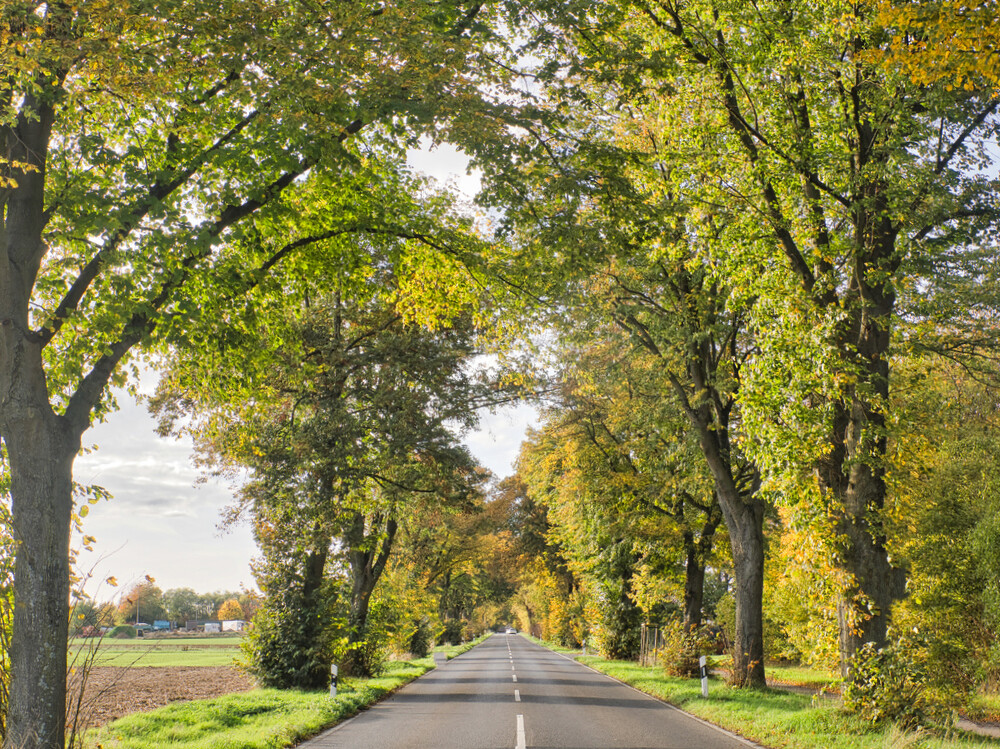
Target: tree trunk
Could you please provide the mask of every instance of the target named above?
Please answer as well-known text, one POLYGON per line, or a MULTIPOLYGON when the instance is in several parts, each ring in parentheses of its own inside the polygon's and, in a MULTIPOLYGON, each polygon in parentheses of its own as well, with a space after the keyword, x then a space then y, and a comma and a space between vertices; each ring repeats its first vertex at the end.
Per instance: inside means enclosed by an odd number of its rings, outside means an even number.
MULTIPOLYGON (((683 387, 675 380, 675 388, 681 397, 684 408, 697 434, 702 452, 712 475, 720 508, 730 536, 734 567, 734 593, 736 608, 736 629, 733 653, 732 684, 741 687, 761 688, 766 686, 763 644, 763 597, 764 551, 763 524, 765 504, 758 495, 760 480, 755 466, 746 463, 740 471, 733 463, 734 452, 729 435, 728 409, 716 409, 715 414, 706 403, 694 408, 688 401, 683 387)), ((691 368, 693 380, 702 390, 707 379, 699 375, 697 358, 691 368)))
POLYGON ((839 642, 842 675, 848 679, 850 666, 858 650, 869 641, 879 648, 885 646, 892 603, 899 595, 899 572, 892 567, 885 544, 883 513, 886 499, 885 463, 887 448, 885 408, 889 402, 889 352, 895 296, 891 283, 879 278, 892 278, 899 263, 895 251, 896 234, 887 215, 882 185, 868 185, 870 212, 862 210, 855 216, 858 272, 854 274, 849 291, 854 300, 848 325, 840 337, 840 347, 853 353, 845 368, 859 372, 861 381, 839 405, 835 413, 833 447, 819 474, 826 489, 836 497, 839 514, 836 527, 842 541, 841 566, 852 579, 838 604, 839 642))
POLYGON ((63 749, 66 711, 66 656, 69 610, 69 538, 72 507, 72 468, 85 424, 80 425, 52 412, 42 358, 42 343, 30 330, 31 293, 46 249, 42 236, 46 221, 44 212, 45 166, 54 113, 52 105, 27 94, 14 127, 1 128, 0 148, 5 159, 1 177, 12 179, 0 204, 0 434, 9 454, 12 532, 18 544, 15 554, 14 613, 11 637, 9 703, 7 707, 7 731, 2 744, 7 749, 63 749), (32 167, 23 170, 10 166, 20 161, 32 167))
POLYGON ((894 569, 889 561, 882 516, 886 495, 884 468, 861 463, 859 457, 866 454, 881 462, 885 455, 885 438, 874 440, 861 437, 862 430, 873 428, 881 433, 885 417, 855 403, 851 417, 847 419, 845 461, 849 466, 843 479, 832 486, 840 511, 836 527, 842 541, 841 566, 850 576, 851 581, 842 593, 838 606, 839 636, 841 671, 844 678, 848 678, 851 662, 860 648, 869 641, 879 648, 885 646, 892 603, 899 595, 899 571, 894 569))
POLYGON ((387 520, 385 533, 378 545, 366 543, 364 515, 357 513, 348 536, 351 549, 348 556, 352 573, 352 590, 348 626, 348 654, 343 664, 344 674, 358 676, 371 675, 369 664, 357 656, 357 650, 368 637, 368 619, 371 597, 387 563, 398 526, 395 520, 387 520))
POLYGON ((723 499, 719 496, 729 531, 734 562, 735 640, 732 646, 733 661, 731 682, 736 686, 757 688, 765 686, 763 639, 763 604, 764 550, 763 527, 764 503, 755 499, 745 501, 738 496, 723 499))
POLYGON ((685 532, 685 540, 687 547, 687 556, 685 570, 683 625, 686 631, 692 632, 701 626, 703 610, 705 567, 705 563, 697 545, 693 543, 693 534, 685 532), (690 536, 691 542, 687 543, 690 536))
MULTIPOLYGON (((6 749, 63 749, 66 701, 66 675, 69 608, 69 544, 72 507, 72 466, 80 444, 65 420, 52 413, 46 399, 30 401, 15 387, 4 404, 2 432, 10 461, 13 533, 16 543, 14 591, 15 603, 11 641, 11 675, 5 744, 6 749)), ((27 391, 45 391, 37 386, 27 391)))
MULTIPOLYGON (((699 537, 696 542, 693 530, 684 531, 684 542, 686 553, 683 625, 686 630, 690 632, 699 628, 702 623, 704 599, 704 586, 706 563, 714 544, 714 535, 723 519, 720 509, 714 502, 703 508, 696 504, 707 514, 699 537)), ((683 520, 683 509, 681 507, 679 521, 683 520)))
POLYGON ((325 580, 325 567, 331 540, 327 536, 314 545, 313 549, 307 555, 304 568, 303 581, 303 599, 311 604, 321 591, 325 580))

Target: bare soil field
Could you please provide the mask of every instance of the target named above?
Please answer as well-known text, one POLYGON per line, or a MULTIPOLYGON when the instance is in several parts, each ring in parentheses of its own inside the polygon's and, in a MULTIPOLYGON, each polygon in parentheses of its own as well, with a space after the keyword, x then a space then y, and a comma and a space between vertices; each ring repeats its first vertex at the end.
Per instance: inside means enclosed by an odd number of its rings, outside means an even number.
MULTIPOLYGON (((208 698, 236 692, 247 691, 255 686, 253 680, 229 666, 208 667, 173 667, 139 668, 97 667, 90 670, 79 705, 82 722, 88 727, 102 725, 130 713, 146 711, 174 702, 208 698)), ((80 698, 80 675, 75 673, 70 679, 68 700, 71 714, 80 698)))

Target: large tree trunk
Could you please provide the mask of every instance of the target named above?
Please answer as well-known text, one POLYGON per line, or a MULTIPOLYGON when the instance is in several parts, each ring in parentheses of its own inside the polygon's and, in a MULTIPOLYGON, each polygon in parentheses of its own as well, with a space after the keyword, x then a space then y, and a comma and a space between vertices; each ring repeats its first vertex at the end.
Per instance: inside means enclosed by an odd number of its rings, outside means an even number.
MULTIPOLYGON (((4 404, 3 433, 10 463, 13 533, 18 545, 15 560, 15 603, 11 641, 11 676, 5 745, 8 749, 62 749, 64 742, 67 644, 69 611, 69 542, 72 505, 72 465, 79 448, 79 439, 64 420, 51 412, 46 399, 28 398, 22 388, 15 387, 4 404)), ((26 390, 45 390, 37 385, 26 390)), ((21 371, 22 376, 31 377, 30 372, 21 371)), ((40 370, 34 369, 35 377, 40 378, 40 370)))
POLYGON ((4 169, 3 176, 10 176, 17 185, 6 194, 0 210, 0 432, 8 452, 13 533, 18 545, 15 557, 15 606, 11 639, 11 676, 6 734, 3 745, 6 749, 64 749, 66 658, 69 610, 69 540, 72 505, 72 468, 84 427, 54 413, 50 405, 42 358, 42 344, 30 329, 29 311, 32 289, 46 249, 43 241, 45 164, 54 113, 50 105, 26 99, 21 111, 36 113, 34 117, 20 116, 15 130, 5 129, 3 156, 11 163, 18 161, 33 165, 28 171, 4 169))
POLYGON ((763 642, 763 609, 764 545, 763 530, 764 504, 756 498, 745 500, 737 495, 723 498, 719 495, 730 536, 734 564, 735 640, 732 646, 733 660, 731 682, 738 687, 763 687, 766 683, 765 676, 763 642))
MULTIPOLYGON (((884 469, 852 461, 846 473, 846 480, 835 486, 841 509, 836 528, 842 540, 841 565, 851 578, 838 604, 839 643, 842 677, 849 678, 851 664, 859 649, 869 642, 880 648, 886 644, 890 611, 894 596, 895 571, 889 561, 882 520, 886 491, 884 469)), ((863 413, 868 410, 856 403, 846 433, 847 455, 858 457, 866 452, 878 460, 884 459, 885 450, 884 438, 873 442, 859 436, 863 428, 883 429, 884 420, 883 414, 863 413)))
POLYGON ((867 203, 871 211, 859 210, 855 217, 858 267, 850 285, 849 296, 853 301, 849 323, 838 343, 842 350, 852 351, 854 357, 845 366, 859 372, 862 384, 854 388, 837 407, 834 420, 832 449, 819 474, 825 487, 838 501, 837 533, 842 540, 841 565, 851 579, 838 604, 841 674, 847 679, 851 664, 860 647, 869 642, 880 648, 885 645, 892 603, 898 596, 899 572, 892 567, 886 547, 883 515, 886 498, 885 464, 887 444, 885 409, 889 402, 889 352, 895 295, 890 281, 898 266, 895 248, 896 233, 888 217, 881 185, 870 185, 867 203))
MULTIPOLYGON (((676 378, 672 378, 684 409, 697 434, 700 447, 712 475, 717 497, 729 535, 733 554, 736 613, 736 630, 733 654, 732 684, 741 687, 761 688, 766 686, 763 641, 763 597, 764 551, 763 522, 766 506, 759 494, 760 477, 755 466, 746 462, 742 467, 734 464, 734 452, 729 433, 729 408, 712 407, 707 403, 694 405, 688 400, 686 390, 676 378)), ((692 382, 696 385, 696 392, 708 392, 708 378, 702 373, 701 366, 709 357, 695 355, 689 364, 692 382)))

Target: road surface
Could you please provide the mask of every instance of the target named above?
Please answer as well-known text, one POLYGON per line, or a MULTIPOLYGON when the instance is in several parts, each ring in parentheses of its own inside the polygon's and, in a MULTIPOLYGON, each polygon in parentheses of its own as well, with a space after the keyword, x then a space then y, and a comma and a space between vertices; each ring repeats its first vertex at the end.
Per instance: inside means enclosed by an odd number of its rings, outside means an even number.
POLYGON ((517 635, 494 635, 468 652, 444 664, 363 713, 302 744, 301 749, 593 749, 745 749, 755 745, 713 727, 517 635))

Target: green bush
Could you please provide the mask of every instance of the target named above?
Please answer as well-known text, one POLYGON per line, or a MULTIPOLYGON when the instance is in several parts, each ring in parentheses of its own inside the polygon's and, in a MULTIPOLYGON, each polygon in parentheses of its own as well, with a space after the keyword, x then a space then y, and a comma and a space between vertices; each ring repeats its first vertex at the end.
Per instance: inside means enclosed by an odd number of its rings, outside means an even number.
POLYGON ((415 628, 408 641, 408 649, 411 655, 417 658, 426 657, 430 652, 433 637, 429 620, 427 618, 423 618, 414 623, 415 628))
POLYGON ((241 643, 246 668, 264 687, 314 689, 327 687, 330 677, 330 666, 335 660, 336 636, 343 623, 336 615, 337 590, 327 581, 316 590, 306 591, 291 578, 282 590, 269 580, 265 590, 265 600, 253 618, 253 625, 241 643))
POLYGON ((380 675, 385 672, 388 660, 388 655, 385 639, 377 633, 368 631, 364 640, 348 646, 347 653, 342 662, 343 667, 348 674, 358 677, 372 677, 380 675))
POLYGON ((130 625, 118 625, 109 630, 106 637, 114 639, 129 639, 137 637, 137 629, 130 625))
POLYGON ((658 652, 658 656, 666 674, 670 676, 683 677, 691 677, 699 675, 699 657, 702 653, 702 644, 697 632, 688 631, 680 621, 673 620, 665 624, 662 629, 663 645, 658 652))
POLYGON ((459 644, 462 640, 463 621, 459 619, 449 619, 444 622, 443 628, 437 639, 437 645, 459 644))
POLYGON ((625 595, 621 595, 618 599, 610 602, 601 612, 602 616, 596 634, 598 648, 608 658, 614 660, 634 660, 639 652, 639 642, 641 610, 625 595))
POLYGON ((918 655, 919 645, 904 639, 881 649, 877 649, 869 642, 857 653, 850 670, 850 679, 845 682, 842 695, 844 709, 877 729, 892 723, 905 729, 945 724, 951 712, 933 697, 928 687, 927 671, 918 655))

